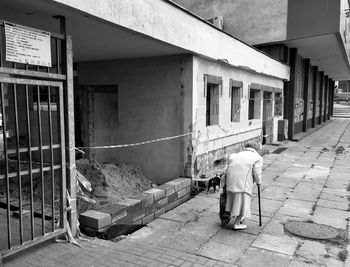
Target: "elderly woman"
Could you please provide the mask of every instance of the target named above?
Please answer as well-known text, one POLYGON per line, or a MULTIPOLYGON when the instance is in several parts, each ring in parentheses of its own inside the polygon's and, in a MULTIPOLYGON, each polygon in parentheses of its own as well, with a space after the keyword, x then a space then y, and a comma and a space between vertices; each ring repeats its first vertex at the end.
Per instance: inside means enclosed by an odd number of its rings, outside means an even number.
POLYGON ((223 186, 226 185, 227 196, 226 209, 227 212, 231 212, 231 217, 236 217, 233 228, 235 230, 247 229, 246 225, 242 224, 243 219, 251 217, 251 199, 253 187, 253 180, 259 185, 261 184, 263 159, 259 154, 257 145, 254 143, 248 143, 243 151, 230 155, 228 161, 228 166, 226 172, 226 179, 223 179, 223 186))

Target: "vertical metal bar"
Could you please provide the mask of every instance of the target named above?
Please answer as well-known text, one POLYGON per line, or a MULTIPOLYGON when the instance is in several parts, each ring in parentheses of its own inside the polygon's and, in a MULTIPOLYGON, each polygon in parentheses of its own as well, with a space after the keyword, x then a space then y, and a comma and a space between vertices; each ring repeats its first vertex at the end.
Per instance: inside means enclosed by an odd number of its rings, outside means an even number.
POLYGON ((40 164, 41 184, 41 195, 42 201, 41 205, 42 211, 42 235, 45 235, 45 203, 44 186, 44 182, 43 163, 43 159, 42 140, 42 135, 41 118, 41 114, 40 95, 40 86, 37 86, 37 112, 38 120, 39 146, 40 160, 40 164))
POLYGON ((56 58, 57 70, 57 74, 58 74, 62 73, 60 71, 60 56, 59 41, 61 41, 57 38, 55 39, 56 41, 56 58))
POLYGON ((31 239, 33 240, 35 236, 34 235, 34 213, 33 186, 32 162, 31 141, 31 130, 30 115, 29 102, 29 98, 28 85, 25 85, 25 91, 26 111, 27 128, 28 156, 29 166, 30 186, 30 204, 31 224, 31 239))
POLYGON ((10 210, 10 192, 9 179, 8 172, 9 168, 8 163, 8 154, 7 147, 6 132, 7 126, 6 119, 5 106, 4 87, 2 82, 0 87, 1 91, 1 104, 2 120, 2 124, 3 144, 4 149, 5 165, 5 169, 6 189, 6 194, 7 214, 7 225, 8 245, 8 249, 11 249, 12 238, 11 237, 11 224, 10 215, 11 217, 10 210))
POLYGON ((61 154, 61 172, 62 178, 61 176, 60 201, 61 199, 60 208, 60 224, 62 228, 65 227, 67 216, 65 206, 66 208, 66 172, 65 141, 65 130, 64 109, 64 102, 63 85, 59 86, 59 113, 58 111, 59 117, 59 125, 61 130, 60 132, 61 154))
POLYGON ((55 231, 55 186, 54 171, 54 167, 53 148, 52 127, 51 105, 51 86, 48 86, 48 110, 49 130, 49 136, 50 156, 50 161, 51 167, 50 165, 51 175, 51 179, 52 201, 51 200, 52 207, 52 231, 55 231))
POLYGON ((13 100, 14 108, 15 124, 16 144, 17 164, 17 170, 18 188, 18 192, 19 214, 19 218, 20 238, 20 243, 23 244, 23 226, 22 205, 22 191, 21 170, 21 165, 19 148, 20 148, 19 134, 18 113, 17 92, 17 88, 16 84, 13 84, 13 100))

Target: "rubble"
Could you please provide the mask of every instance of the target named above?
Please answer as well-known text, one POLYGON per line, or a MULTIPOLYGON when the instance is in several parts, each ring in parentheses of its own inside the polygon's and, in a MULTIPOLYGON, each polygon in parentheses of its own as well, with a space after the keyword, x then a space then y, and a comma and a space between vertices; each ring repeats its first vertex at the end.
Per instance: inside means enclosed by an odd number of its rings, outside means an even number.
POLYGON ((87 160, 89 159, 81 159, 76 162, 77 169, 91 184, 92 192, 84 191, 84 194, 91 199, 95 200, 97 204, 90 203, 82 199, 78 199, 78 214, 90 209, 98 209, 105 205, 114 204, 152 188, 152 181, 143 175, 140 169, 126 164, 101 164, 87 160))

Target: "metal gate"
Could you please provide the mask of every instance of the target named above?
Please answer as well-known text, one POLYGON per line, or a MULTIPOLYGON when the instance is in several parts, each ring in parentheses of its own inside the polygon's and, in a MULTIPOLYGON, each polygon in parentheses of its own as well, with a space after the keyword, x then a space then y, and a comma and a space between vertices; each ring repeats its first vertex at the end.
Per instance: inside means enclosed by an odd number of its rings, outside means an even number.
POLYGON ((1 256, 5 257, 25 248, 52 238, 66 232, 67 227, 66 194, 66 134, 65 127, 67 114, 65 105, 67 76, 67 69, 66 36, 62 34, 51 34, 50 38, 52 67, 43 67, 26 63, 17 63, 6 61, 5 56, 4 23, 0 20, 0 120, 0 212, 0 248, 1 256))

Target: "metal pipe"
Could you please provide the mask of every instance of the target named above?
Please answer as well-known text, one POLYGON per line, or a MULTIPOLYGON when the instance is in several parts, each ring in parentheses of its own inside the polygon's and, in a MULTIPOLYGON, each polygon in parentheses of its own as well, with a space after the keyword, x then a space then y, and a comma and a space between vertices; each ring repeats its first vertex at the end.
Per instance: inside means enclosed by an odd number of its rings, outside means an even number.
POLYGON ((28 152, 29 169, 30 183, 30 204, 31 224, 31 239, 34 240, 34 235, 35 231, 34 226, 34 212, 33 185, 33 180, 32 165, 32 161, 31 140, 31 127, 30 120, 29 99, 29 94, 28 85, 26 85, 25 88, 25 92, 26 110, 27 128, 27 132, 28 152))
POLYGON ((21 164, 19 147, 20 147, 19 133, 18 114, 17 92, 17 88, 16 84, 13 84, 13 96, 14 110, 15 124, 16 144, 17 164, 17 172, 18 192, 19 213, 19 218, 20 238, 20 243, 23 244, 23 230, 22 201, 22 191, 21 164))
POLYGON ((40 95, 40 87, 41 86, 37 85, 37 111, 38 121, 39 143, 40 163, 41 183, 41 198, 42 204, 41 202, 42 214, 42 235, 45 235, 45 204, 44 185, 44 180, 43 163, 43 159, 42 140, 42 135, 41 118, 41 114, 40 95))

